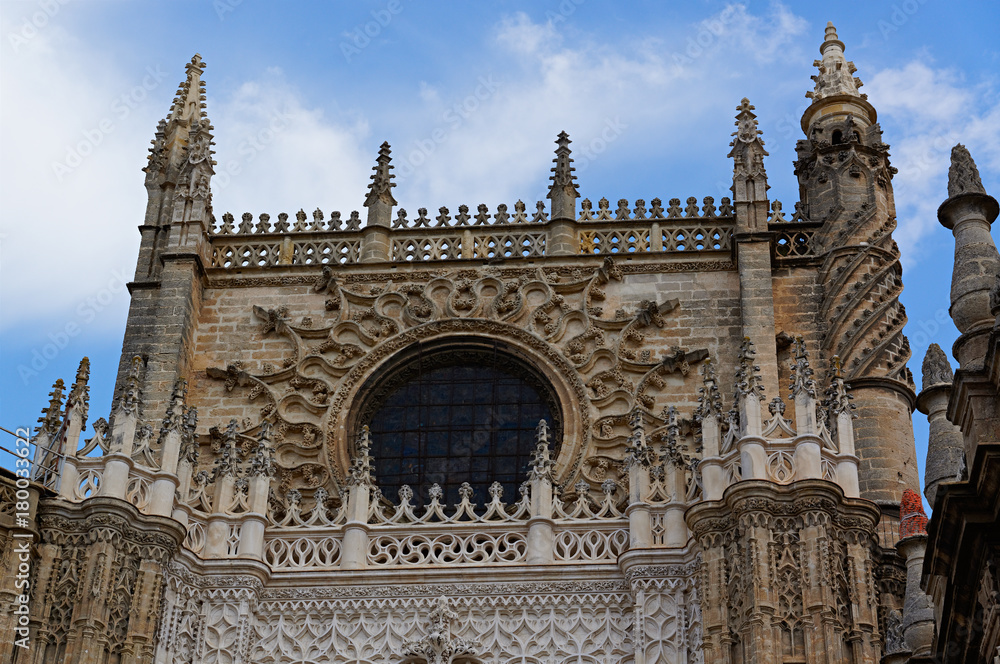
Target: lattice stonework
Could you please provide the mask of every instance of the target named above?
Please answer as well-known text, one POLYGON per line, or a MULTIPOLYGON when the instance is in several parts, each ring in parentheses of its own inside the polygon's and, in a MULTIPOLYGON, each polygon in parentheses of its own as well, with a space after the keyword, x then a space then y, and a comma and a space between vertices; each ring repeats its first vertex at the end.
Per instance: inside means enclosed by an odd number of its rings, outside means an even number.
POLYGON ((356 240, 350 240, 336 241, 297 242, 294 247, 293 263, 297 265, 309 265, 338 263, 342 264, 358 262, 360 242, 356 240))
POLYGON ((462 241, 460 236, 449 236, 447 237, 418 238, 394 239, 392 243, 392 259, 398 261, 421 261, 455 259, 462 258, 462 241))
POLYGON ((730 248, 731 230, 727 228, 711 227, 695 227, 691 228, 662 228, 662 234, 663 252, 681 251, 727 250, 730 248))
POLYGON ((646 229, 599 231, 581 231, 580 235, 581 253, 595 253, 599 254, 614 253, 624 253, 645 252, 649 250, 650 230, 646 229))
POLYGON ((523 234, 489 235, 476 237, 474 245, 474 258, 515 257, 533 257, 545 255, 545 233, 525 233, 523 234))
POLYGON ((212 267, 232 268, 247 267, 262 267, 276 265, 278 260, 280 249, 280 242, 259 242, 235 245, 213 245, 212 267))

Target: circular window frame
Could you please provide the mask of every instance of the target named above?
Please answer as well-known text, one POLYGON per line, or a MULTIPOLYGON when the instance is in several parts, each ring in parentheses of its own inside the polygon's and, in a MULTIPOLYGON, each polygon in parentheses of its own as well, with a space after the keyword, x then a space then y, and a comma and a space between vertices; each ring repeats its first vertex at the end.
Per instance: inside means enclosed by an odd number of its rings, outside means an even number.
MULTIPOLYGON (((503 342, 493 339, 474 343, 467 341, 459 345, 452 343, 417 344, 396 356, 393 360, 367 379, 355 426, 355 436, 365 424, 369 426, 379 412, 388 405, 399 389, 436 370, 460 367, 488 368, 499 374, 521 380, 535 392, 539 401, 549 412, 548 422, 553 456, 557 457, 561 445, 562 414, 558 397, 550 381, 534 366, 509 350, 503 342)), ((486 499, 487 487, 501 478, 494 476, 477 483, 469 478, 480 499, 486 499)), ((516 455, 527 461, 535 447, 533 436, 526 446, 523 437, 516 455)), ((403 483, 394 483, 380 487, 391 500, 403 483)), ((376 479, 381 479, 379 473, 379 452, 373 439, 372 453, 376 479)), ((457 481, 441 482, 447 495, 456 493, 457 481)), ((507 486, 507 494, 516 495, 516 486, 527 479, 528 471, 525 467, 523 477, 512 486, 507 486)), ((519 428, 522 432, 527 428, 534 432, 538 422, 521 422, 519 428)), ((410 487, 420 494, 426 493, 430 486, 418 486, 414 483, 410 487)), ((420 454, 421 462, 426 465, 431 460, 420 454)), ((418 474, 433 472, 427 465, 418 474)), ((498 453, 491 443, 491 455, 498 453)), ((491 436, 500 432, 491 428, 491 436)), ((456 470, 461 476, 468 473, 456 470)))
POLYGON ((447 346, 456 350, 469 346, 492 349, 495 341, 500 351, 529 364, 551 385, 559 404, 562 432, 558 453, 555 457, 553 471, 556 484, 566 485, 576 478, 582 463, 591 424, 591 405, 579 374, 559 351, 534 335, 516 326, 496 321, 446 320, 425 324, 396 335, 374 348, 348 372, 335 395, 327 426, 329 433, 327 452, 333 469, 342 469, 333 473, 342 482, 356 452, 361 410, 357 405, 364 403, 381 376, 385 376, 422 346, 425 352, 433 346, 447 346), (477 334, 483 326, 489 327, 489 334, 477 334))

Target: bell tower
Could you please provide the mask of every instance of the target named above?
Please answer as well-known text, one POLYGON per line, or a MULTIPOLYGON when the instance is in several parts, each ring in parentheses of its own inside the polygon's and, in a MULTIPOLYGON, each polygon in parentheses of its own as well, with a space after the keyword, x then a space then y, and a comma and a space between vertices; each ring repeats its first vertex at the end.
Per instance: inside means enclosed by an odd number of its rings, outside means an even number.
POLYGON ((906 364, 911 350, 902 330, 907 318, 899 297, 902 287, 898 248, 892 238, 896 221, 891 179, 896 170, 889 163, 889 153, 876 120, 876 110, 859 89, 863 83, 853 75, 857 68, 844 58, 844 45, 829 22, 821 48, 822 58, 816 62, 815 89, 806 95, 813 100, 800 121, 806 138, 797 142, 795 172, 798 178, 803 215, 811 221, 822 223, 814 238, 817 254, 824 257, 819 277, 823 288, 818 321, 825 330, 822 346, 826 361, 841 357, 844 376, 854 391, 858 418, 856 426, 861 495, 880 504, 887 519, 895 522, 903 490, 919 484, 910 416, 915 404, 914 385, 906 364))

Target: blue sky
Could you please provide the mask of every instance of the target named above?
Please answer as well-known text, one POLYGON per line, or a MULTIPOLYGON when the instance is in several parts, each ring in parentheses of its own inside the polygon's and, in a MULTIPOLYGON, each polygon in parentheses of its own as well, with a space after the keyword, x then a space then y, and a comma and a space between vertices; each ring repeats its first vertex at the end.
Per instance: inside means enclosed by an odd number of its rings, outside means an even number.
MULTIPOLYGON (((55 378, 71 381, 80 356, 92 358, 91 421, 108 412, 128 304, 126 284, 133 272, 145 202, 142 168, 157 120, 165 116, 187 62, 196 51, 205 58, 208 113, 216 128, 218 174, 213 184, 215 210, 243 213, 360 209, 379 143, 390 141, 400 179, 394 195, 406 209, 536 201, 544 196, 556 133, 565 129, 573 139, 582 196, 633 199, 728 195, 732 166, 726 157, 736 106, 744 95, 755 105, 768 151, 769 193, 791 211, 798 195, 791 162, 826 21, 834 22, 878 115, 898 173, 894 181, 910 336, 915 377, 928 344, 937 341, 948 352, 957 333, 947 315, 953 239, 936 221, 936 208, 945 197, 949 148, 959 141, 969 145, 988 191, 1000 195, 1000 52, 992 29, 1000 15, 996 3, 922 1, 851 3, 600 2, 596 0, 455 3, 216 0, 121 2, 106 0, 5 0, 0 5, 0 370, 0 427, 33 426, 55 378)), ((920 465, 926 446, 926 420, 918 413, 915 420, 920 465)))

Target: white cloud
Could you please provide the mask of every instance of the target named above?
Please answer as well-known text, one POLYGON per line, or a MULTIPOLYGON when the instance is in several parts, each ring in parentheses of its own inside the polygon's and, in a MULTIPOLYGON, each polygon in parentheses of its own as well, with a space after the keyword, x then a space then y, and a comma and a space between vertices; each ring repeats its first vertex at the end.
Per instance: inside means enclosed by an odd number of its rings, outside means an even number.
MULTIPOLYGON (((278 68, 265 71, 227 95, 212 87, 214 67, 206 72, 208 113, 216 128, 218 173, 213 183, 215 213, 293 213, 299 209, 360 211, 379 139, 391 135, 398 182, 396 198, 415 215, 416 207, 448 206, 454 215, 459 204, 512 204, 520 196, 532 210, 536 197, 543 197, 557 132, 569 130, 579 171, 619 150, 659 146, 657 156, 677 162, 691 157, 681 153, 704 134, 727 139, 730 125, 720 123, 719 109, 733 109, 740 97, 769 89, 758 74, 761 62, 776 68, 806 22, 778 3, 756 15, 738 3, 697 24, 608 42, 606 35, 574 34, 571 41, 549 21, 537 22, 520 13, 497 24, 487 48, 492 59, 469 61, 465 84, 422 83, 410 101, 387 108, 348 107, 323 112, 307 101, 278 68), (733 76, 743 77, 734 91, 733 76)), ((145 204, 141 169, 152 133, 183 73, 179 63, 148 63, 167 75, 120 119, 111 108, 115 100, 141 86, 147 67, 110 60, 100 45, 85 45, 54 29, 36 37, 14 67, 3 67, 2 136, 5 148, 0 173, 7 214, 2 226, 4 273, 32 275, 25 282, 3 279, 4 326, 69 310, 106 283, 109 266, 133 268, 145 204), (57 182, 51 166, 107 116, 115 126, 74 170, 57 182), (30 103, 10 103, 15 96, 30 99, 30 103)), ((645 196, 718 194, 707 182, 700 192, 649 191, 645 196)), ((721 171, 729 170, 720 149, 718 158, 721 171)))
POLYGON ((980 169, 996 171, 1000 165, 1000 107, 984 104, 979 100, 996 98, 988 83, 969 85, 953 71, 934 68, 921 58, 899 67, 876 72, 865 89, 879 112, 882 127, 891 138, 891 162, 899 171, 893 181, 899 227, 894 236, 901 249, 905 266, 912 266, 937 247, 924 246, 923 242, 937 225, 936 209, 947 195, 946 184, 952 146, 959 142, 969 145, 980 169))

